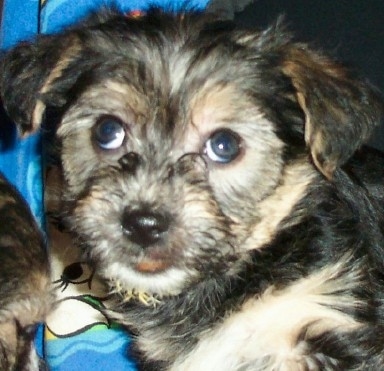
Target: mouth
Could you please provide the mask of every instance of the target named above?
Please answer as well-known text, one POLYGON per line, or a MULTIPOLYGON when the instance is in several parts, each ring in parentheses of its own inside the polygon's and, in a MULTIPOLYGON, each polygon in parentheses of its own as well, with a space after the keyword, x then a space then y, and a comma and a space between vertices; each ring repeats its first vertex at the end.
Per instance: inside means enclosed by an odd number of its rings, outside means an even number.
POLYGON ((174 247, 166 246, 163 244, 158 244, 141 250, 132 263, 131 266, 134 270, 142 274, 160 274, 175 267, 177 265, 177 261, 181 258, 178 252, 181 250, 174 247))
POLYGON ((108 266, 106 277, 112 292, 116 294, 122 298, 123 302, 136 301, 146 305, 155 306, 161 302, 162 298, 177 295, 181 292, 190 273, 178 267, 169 259, 144 255, 129 265, 125 265, 121 262, 116 262, 108 266))
POLYGON ((159 273, 163 272, 171 268, 172 266, 171 262, 169 260, 158 258, 155 259, 150 257, 144 257, 138 262, 134 265, 134 269, 139 272, 142 273, 150 274, 159 273))

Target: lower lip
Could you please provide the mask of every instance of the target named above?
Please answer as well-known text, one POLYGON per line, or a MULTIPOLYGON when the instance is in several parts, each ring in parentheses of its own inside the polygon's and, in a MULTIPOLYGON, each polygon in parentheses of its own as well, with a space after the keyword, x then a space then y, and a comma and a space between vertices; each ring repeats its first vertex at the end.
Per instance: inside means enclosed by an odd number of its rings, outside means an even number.
POLYGON ((161 260, 144 259, 135 265, 135 269, 140 272, 143 273, 159 273, 166 270, 171 266, 168 262, 161 260))

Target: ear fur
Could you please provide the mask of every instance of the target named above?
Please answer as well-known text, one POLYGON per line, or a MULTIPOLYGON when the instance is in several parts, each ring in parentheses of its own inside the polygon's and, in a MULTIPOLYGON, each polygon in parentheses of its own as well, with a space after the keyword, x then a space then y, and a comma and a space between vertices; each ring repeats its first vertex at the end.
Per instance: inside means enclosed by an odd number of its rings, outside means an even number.
POLYGON ((375 128, 379 125, 383 109, 383 104, 378 92, 366 82, 356 79, 343 67, 322 56, 310 51, 304 46, 297 45, 292 47, 287 46, 283 64, 283 73, 290 78, 297 93, 297 99, 305 115, 305 140, 310 149, 313 161, 317 168, 330 180, 336 169, 346 163, 356 150, 367 142, 375 128))
POLYGON ((74 63, 81 50, 80 44, 74 36, 66 36, 57 35, 55 36, 43 36, 33 43, 22 43, 18 45, 5 54, 0 63, 0 89, 2 102, 6 111, 15 122, 22 134, 27 134, 34 131, 39 128, 45 111, 45 104, 43 98, 44 94, 48 94, 55 83, 69 66, 74 63))

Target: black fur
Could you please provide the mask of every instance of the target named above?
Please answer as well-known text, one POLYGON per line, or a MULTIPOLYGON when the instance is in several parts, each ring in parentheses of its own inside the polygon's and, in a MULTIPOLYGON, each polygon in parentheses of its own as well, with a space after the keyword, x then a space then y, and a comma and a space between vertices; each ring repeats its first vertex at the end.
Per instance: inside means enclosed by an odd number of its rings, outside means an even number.
MULTIPOLYGON (((352 160, 345 169, 337 172, 333 183, 314 184, 306 198, 297 206, 297 210, 305 210, 306 215, 300 224, 279 233, 263 251, 254 251, 250 253, 251 261, 246 258, 237 272, 208 279, 196 285, 177 297, 169 298, 154 308, 128 302, 118 308, 139 332, 162 332, 165 341, 175 357, 192 351, 202 334, 213 328, 231 313, 236 312, 248 299, 259 295, 272 285, 278 288, 283 288, 298 279, 309 276, 318 269, 341 259, 346 254, 351 254, 350 268, 364 271, 360 286, 349 293, 365 303, 347 314, 366 324, 367 328, 347 333, 330 331, 314 337, 307 336, 305 327, 296 342, 304 340, 308 345, 307 351, 312 360, 316 370, 379 370, 384 361, 383 347, 384 339, 383 324, 384 316, 383 287, 384 278, 383 253, 383 198, 382 187, 376 179, 383 179, 384 171, 384 156, 380 153, 366 149, 363 160, 368 160, 375 179, 369 179, 369 183, 359 184, 367 175, 361 172, 361 155, 356 161, 352 160), (377 197, 372 197, 371 189, 375 192, 377 197), (359 179, 353 182, 350 176, 359 179)), ((340 287, 337 294, 343 293, 344 288, 340 287)), ((335 310, 345 311, 342 305, 335 310)), ((159 369, 156 364, 148 369, 159 369)))

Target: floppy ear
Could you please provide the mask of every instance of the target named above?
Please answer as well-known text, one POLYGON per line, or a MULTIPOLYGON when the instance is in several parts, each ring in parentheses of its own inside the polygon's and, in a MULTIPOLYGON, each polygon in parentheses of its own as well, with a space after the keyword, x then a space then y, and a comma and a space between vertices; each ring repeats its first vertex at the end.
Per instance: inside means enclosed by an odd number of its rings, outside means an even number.
POLYGON ((7 52, 0 62, 0 92, 3 105, 9 116, 16 124, 21 133, 25 135, 38 129, 42 121, 46 106, 45 100, 48 95, 55 105, 59 106, 64 104, 58 90, 63 91, 73 84, 80 72, 80 67, 70 74, 65 74, 66 69, 73 67, 81 52, 80 44, 74 35, 56 35, 54 36, 43 36, 33 43, 22 43, 7 52), (54 87, 57 91, 55 96, 54 87))
POLYGON ((294 47, 289 47, 283 61, 283 72, 290 78, 297 93, 297 99, 305 115, 305 140, 310 149, 313 160, 318 169, 330 180, 335 170, 346 162, 361 145, 367 142, 374 129, 379 125, 383 107, 379 94, 367 83, 350 76, 348 71, 335 63, 299 45, 294 47))

